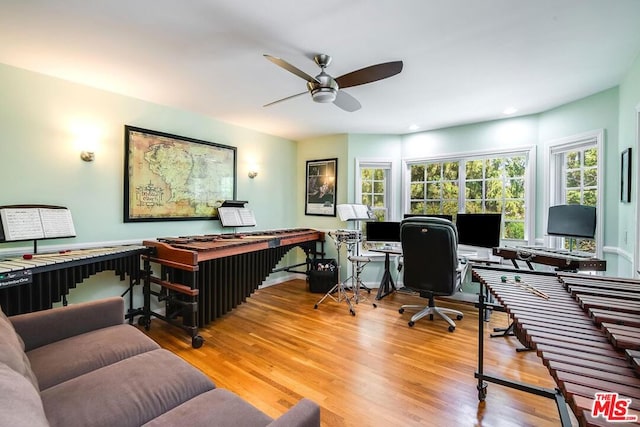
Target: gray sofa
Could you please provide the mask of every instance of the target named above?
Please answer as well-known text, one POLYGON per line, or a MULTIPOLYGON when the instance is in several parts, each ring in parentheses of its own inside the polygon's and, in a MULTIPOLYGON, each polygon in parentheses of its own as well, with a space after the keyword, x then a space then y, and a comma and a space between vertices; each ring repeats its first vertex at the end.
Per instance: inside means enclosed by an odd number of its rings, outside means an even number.
POLYGON ((161 348, 136 327, 124 323, 124 300, 118 297, 15 316, 8 318, 0 310, 0 426, 24 427, 51 426, 79 427, 96 426, 220 426, 319 427, 320 413, 318 405, 307 399, 302 399, 281 416, 274 420, 229 391, 216 388, 213 382, 201 372, 174 354, 161 348))

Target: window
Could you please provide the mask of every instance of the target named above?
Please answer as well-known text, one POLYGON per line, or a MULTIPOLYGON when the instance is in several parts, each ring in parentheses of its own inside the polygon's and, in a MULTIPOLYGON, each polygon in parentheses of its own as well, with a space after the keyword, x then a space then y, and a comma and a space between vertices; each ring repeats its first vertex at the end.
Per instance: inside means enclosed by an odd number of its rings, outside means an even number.
POLYGON ((532 186, 530 176, 532 172, 528 160, 532 158, 533 148, 519 152, 475 154, 463 157, 407 162, 409 180, 408 187, 408 204, 404 211, 413 214, 447 214, 454 215, 458 213, 502 213, 501 239, 527 240, 532 221, 527 217, 528 197, 533 192, 526 189, 532 186))
MULTIPOLYGON (((599 191, 601 187, 601 151, 602 131, 589 133, 551 142, 549 146, 549 196, 549 202, 547 207, 562 204, 578 204, 596 207, 597 230, 601 228, 601 200, 602 196, 599 191)), ((596 239, 578 239, 550 238, 548 246, 576 249, 591 253, 599 253, 598 244, 601 240, 596 231, 596 239)))
POLYGON ((376 162, 358 161, 356 170, 358 175, 356 182, 356 201, 365 205, 370 206, 375 216, 378 221, 387 221, 391 220, 390 203, 390 196, 391 162, 376 162))

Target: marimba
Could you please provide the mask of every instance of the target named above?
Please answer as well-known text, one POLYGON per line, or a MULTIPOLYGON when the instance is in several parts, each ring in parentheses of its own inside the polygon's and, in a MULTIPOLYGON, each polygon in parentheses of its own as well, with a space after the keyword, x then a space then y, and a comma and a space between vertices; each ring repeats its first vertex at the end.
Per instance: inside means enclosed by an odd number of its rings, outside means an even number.
POLYGON ((222 234, 173 238, 159 238, 155 241, 143 241, 144 245, 152 249, 152 254, 145 258, 144 314, 138 322, 148 328, 152 315, 180 327, 191 333, 193 347, 199 348, 204 341, 197 333, 198 327, 206 325, 230 311, 249 297, 271 273, 305 265, 307 274, 311 264, 311 257, 323 252, 324 248, 317 252, 316 247, 317 242, 324 243, 324 232, 308 229, 287 229, 246 233, 222 234), (284 255, 295 247, 300 247, 306 253, 306 262, 274 270, 284 255), (165 301, 165 315, 151 311, 151 296, 157 296, 159 301, 165 301), (153 274, 151 263, 160 264, 160 275, 153 274), (151 283, 160 286, 160 291, 151 290, 151 283))
MULTIPOLYGON (((609 425, 604 417, 611 408, 597 393, 604 393, 610 398, 613 392, 619 401, 627 400, 624 417, 630 420, 640 416, 640 380, 637 355, 640 348, 640 281, 569 273, 524 273, 520 271, 474 267, 473 276, 494 296, 511 318, 514 334, 524 346, 537 352, 558 386, 554 391, 488 375, 483 372, 483 337, 482 316, 480 316, 478 370, 475 375, 478 380, 479 399, 484 400, 486 396, 485 380, 554 399, 557 403, 562 425, 568 427, 571 423, 566 404, 571 408, 581 426, 609 425)), ((484 291, 481 291, 479 309, 486 309, 484 291)), ((623 425, 637 424, 639 418, 635 420, 623 425)))
POLYGON ((32 259, 25 259, 21 256, 10 257, 0 260, 0 304, 4 312, 9 316, 52 308, 53 303, 62 301, 66 303, 65 299, 70 290, 90 276, 103 271, 114 271, 123 281, 129 275, 129 291, 140 278, 140 255, 148 249, 139 245, 94 248, 69 251, 61 253, 45 253, 33 255, 32 259))

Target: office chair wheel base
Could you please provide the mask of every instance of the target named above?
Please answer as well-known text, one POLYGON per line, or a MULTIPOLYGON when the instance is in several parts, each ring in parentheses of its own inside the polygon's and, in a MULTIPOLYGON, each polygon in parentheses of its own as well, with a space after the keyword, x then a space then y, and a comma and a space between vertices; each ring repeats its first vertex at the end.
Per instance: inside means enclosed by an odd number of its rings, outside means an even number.
POLYGON ((404 313, 404 309, 402 308, 401 308, 398 310, 400 314, 403 314, 404 313))
POLYGON ((413 327, 415 324, 415 322, 411 321, 409 321, 408 324, 409 327, 413 327))
POLYGON ((458 320, 462 320, 463 319, 463 315, 457 315, 456 319, 458 320))
POLYGON ((448 329, 449 332, 454 332, 455 330, 455 326, 449 326, 448 329))
POLYGON ((315 304, 314 307, 314 309, 318 309, 318 304, 315 304))

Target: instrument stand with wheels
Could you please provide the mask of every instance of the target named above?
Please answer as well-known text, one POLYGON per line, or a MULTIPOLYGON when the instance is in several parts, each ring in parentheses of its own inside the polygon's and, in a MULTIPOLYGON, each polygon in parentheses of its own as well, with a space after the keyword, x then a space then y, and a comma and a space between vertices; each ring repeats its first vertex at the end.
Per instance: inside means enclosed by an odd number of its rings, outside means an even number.
POLYGON ((340 250, 343 243, 352 244, 352 233, 348 230, 337 230, 335 233, 329 232, 329 236, 334 240, 337 252, 337 265, 338 279, 336 284, 314 305, 314 309, 317 309, 319 305, 328 297, 339 303, 346 300, 351 315, 355 316, 356 313, 352 304, 351 298, 347 293, 347 287, 345 286, 345 282, 341 281, 341 273, 340 250), (337 292, 337 296, 332 295, 337 292))

